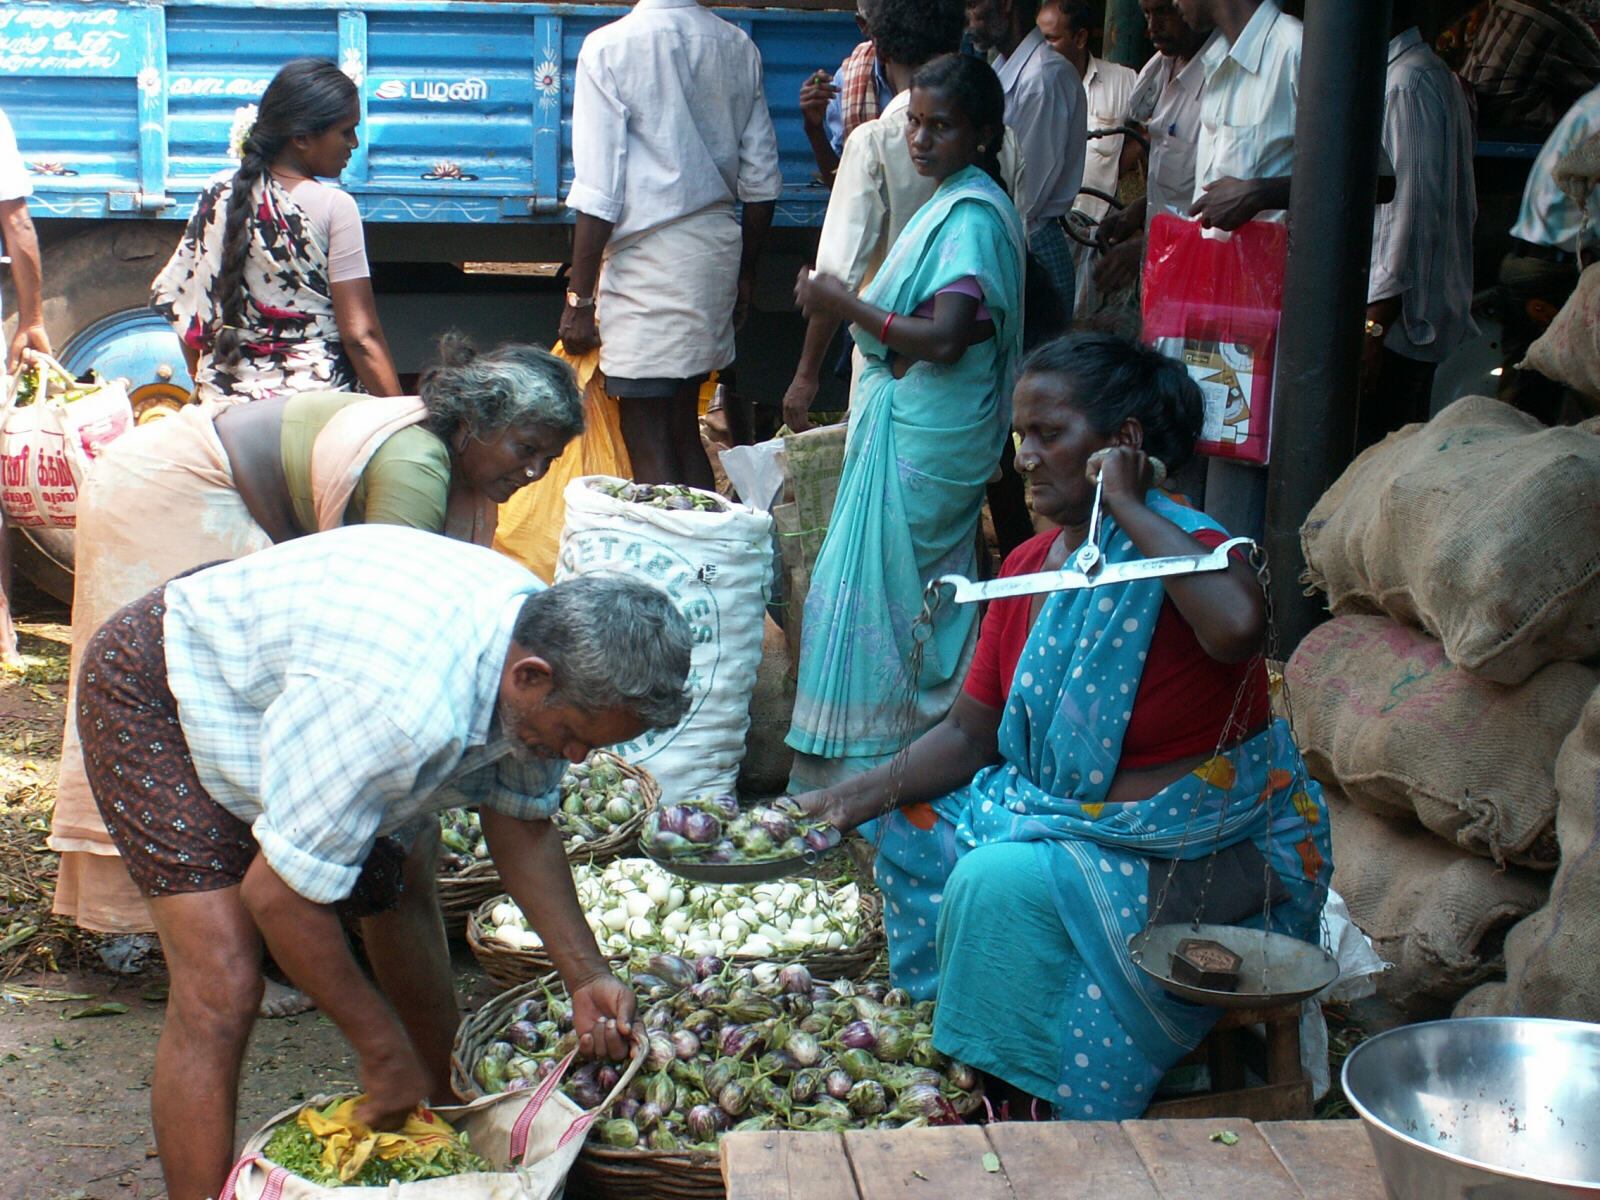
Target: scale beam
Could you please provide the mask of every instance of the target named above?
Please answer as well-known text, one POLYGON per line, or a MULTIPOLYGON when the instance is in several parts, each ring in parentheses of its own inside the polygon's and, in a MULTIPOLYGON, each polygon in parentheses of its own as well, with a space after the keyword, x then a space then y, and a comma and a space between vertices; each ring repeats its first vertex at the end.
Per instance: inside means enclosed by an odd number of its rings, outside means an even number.
POLYGON ((936 578, 929 586, 940 591, 951 588, 957 604, 1055 592, 1086 589, 1141 580, 1223 570, 1228 568, 1230 552, 1239 547, 1257 547, 1253 539, 1238 537, 1225 542, 1206 554, 1151 558, 1111 564, 1100 563, 1086 572, 1070 567, 1057 571, 1048 571, 975 582, 959 575, 947 575, 936 578))

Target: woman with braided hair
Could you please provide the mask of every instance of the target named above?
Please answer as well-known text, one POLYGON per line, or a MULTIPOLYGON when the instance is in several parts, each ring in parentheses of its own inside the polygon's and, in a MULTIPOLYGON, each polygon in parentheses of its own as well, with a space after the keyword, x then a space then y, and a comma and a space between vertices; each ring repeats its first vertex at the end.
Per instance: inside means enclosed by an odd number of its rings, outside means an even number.
POLYGON ((377 396, 399 394, 398 377, 377 317, 359 214, 352 197, 317 180, 338 177, 358 143, 359 99, 355 85, 330 61, 300 57, 281 68, 262 96, 255 122, 244 138, 239 169, 214 181, 201 196, 176 252, 152 285, 151 302, 178 330, 199 400, 231 403, 310 391, 350 391, 359 384, 377 396))

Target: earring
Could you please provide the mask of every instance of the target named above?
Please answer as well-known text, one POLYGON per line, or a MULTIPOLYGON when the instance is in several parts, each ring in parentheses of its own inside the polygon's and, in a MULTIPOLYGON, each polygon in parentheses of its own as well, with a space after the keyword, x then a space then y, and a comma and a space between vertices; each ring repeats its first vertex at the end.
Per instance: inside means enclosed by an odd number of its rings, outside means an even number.
POLYGON ((976 148, 978 153, 983 154, 986 150, 986 146, 983 144, 979 144, 976 148))
POLYGON ((530 467, 531 468, 525 468, 524 472, 525 478, 532 482, 536 477, 536 473, 534 469, 530 467))

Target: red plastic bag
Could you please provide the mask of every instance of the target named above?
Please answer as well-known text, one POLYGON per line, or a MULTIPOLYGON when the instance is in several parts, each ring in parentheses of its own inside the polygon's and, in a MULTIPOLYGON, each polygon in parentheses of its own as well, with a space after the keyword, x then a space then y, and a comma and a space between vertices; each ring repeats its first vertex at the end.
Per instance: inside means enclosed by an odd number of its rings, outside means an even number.
POLYGON ((1204 454, 1263 464, 1268 461, 1275 358, 1287 247, 1285 224, 1254 219, 1231 233, 1202 227, 1199 222, 1164 213, 1156 216, 1151 226, 1143 278, 1143 334, 1145 341, 1184 363, 1205 397, 1205 420, 1197 449, 1204 454))

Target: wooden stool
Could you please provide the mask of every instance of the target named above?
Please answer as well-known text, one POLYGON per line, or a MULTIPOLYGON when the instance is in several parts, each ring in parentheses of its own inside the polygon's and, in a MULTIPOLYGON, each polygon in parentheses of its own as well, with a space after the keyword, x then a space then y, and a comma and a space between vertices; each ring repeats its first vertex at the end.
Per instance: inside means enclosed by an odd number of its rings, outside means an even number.
POLYGON ((1312 1086, 1301 1065, 1299 1028, 1300 1003, 1272 1008, 1226 1010, 1201 1045, 1184 1062, 1205 1062, 1212 1078, 1210 1092, 1151 1103, 1146 1118, 1242 1117, 1257 1121, 1306 1119, 1312 1115, 1312 1086), (1246 1086, 1246 1067, 1266 1082, 1256 1086, 1246 1086))

